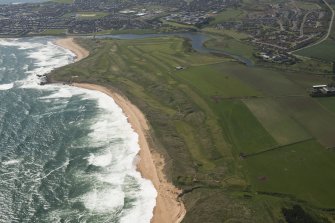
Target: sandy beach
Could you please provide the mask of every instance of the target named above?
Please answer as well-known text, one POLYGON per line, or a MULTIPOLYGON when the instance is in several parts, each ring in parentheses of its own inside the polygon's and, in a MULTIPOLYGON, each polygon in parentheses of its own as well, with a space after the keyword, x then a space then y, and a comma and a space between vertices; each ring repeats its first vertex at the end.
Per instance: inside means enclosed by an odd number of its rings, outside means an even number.
MULTIPOLYGON (((98 85, 82 83, 75 83, 74 86, 102 92, 113 98, 115 102, 119 105, 128 118, 128 120, 132 127, 139 136, 140 153, 139 151, 140 160, 138 165, 138 169, 144 178, 151 180, 158 193, 156 204, 151 222, 154 223, 180 223, 186 214, 186 210, 183 203, 178 199, 178 195, 182 192, 171 183, 168 182, 164 173, 164 167, 165 163, 164 158, 155 148, 151 148, 148 142, 150 138, 149 132, 150 128, 147 120, 142 112, 126 98, 108 88, 98 85)), ((88 56, 89 52, 74 42, 74 38, 67 38, 54 42, 60 46, 70 50, 77 55, 76 62, 88 56)))
POLYGON ((60 39, 55 41, 55 44, 64 48, 68 49, 76 55, 76 59, 75 60, 76 62, 81 60, 89 56, 89 51, 85 49, 79 45, 75 43, 74 38, 70 37, 68 38, 60 39))

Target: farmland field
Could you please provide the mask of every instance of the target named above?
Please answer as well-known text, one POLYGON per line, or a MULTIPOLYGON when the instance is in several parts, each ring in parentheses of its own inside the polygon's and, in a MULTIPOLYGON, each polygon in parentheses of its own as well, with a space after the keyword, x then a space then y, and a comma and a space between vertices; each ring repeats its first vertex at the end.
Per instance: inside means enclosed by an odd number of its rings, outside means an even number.
POLYGON ((249 171, 248 176, 252 184, 253 190, 260 192, 279 193, 275 196, 294 197, 291 199, 299 199, 310 202, 311 205, 322 207, 334 207, 335 193, 333 189, 335 182, 335 177, 332 173, 335 167, 335 152, 327 150, 314 140, 312 140, 286 147, 256 156, 246 158, 243 162, 249 171))
POLYGON ((319 44, 296 52, 297 54, 308 57, 319 59, 332 62, 335 61, 335 53, 334 55, 335 49, 335 41, 331 39, 329 39, 319 44))
POLYGON ((266 98, 264 99, 256 99, 244 100, 246 105, 263 125, 270 135, 281 145, 283 145, 305 140, 311 137, 311 136, 304 127, 288 114, 276 101, 271 99, 266 98))

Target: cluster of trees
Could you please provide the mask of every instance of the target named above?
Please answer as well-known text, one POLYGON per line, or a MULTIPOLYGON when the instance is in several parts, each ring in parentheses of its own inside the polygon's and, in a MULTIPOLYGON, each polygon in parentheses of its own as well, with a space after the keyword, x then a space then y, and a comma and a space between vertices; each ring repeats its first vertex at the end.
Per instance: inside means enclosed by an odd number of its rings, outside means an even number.
POLYGON ((302 209, 301 206, 297 205, 294 205, 291 209, 285 208, 282 209, 282 212, 285 217, 285 219, 287 222, 288 223, 320 223, 317 221, 311 216, 302 209))

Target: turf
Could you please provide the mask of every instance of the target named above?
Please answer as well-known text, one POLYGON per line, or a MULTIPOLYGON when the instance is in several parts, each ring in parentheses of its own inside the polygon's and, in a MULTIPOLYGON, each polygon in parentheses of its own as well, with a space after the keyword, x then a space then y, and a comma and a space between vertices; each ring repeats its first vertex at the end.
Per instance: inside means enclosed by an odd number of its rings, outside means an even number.
POLYGON ((294 118, 290 117, 289 113, 284 109, 274 100, 267 98, 263 99, 254 99, 244 100, 244 102, 251 111, 257 118, 262 124, 266 130, 280 145, 284 145, 308 139, 312 137, 304 127, 298 122, 294 118))
POLYGON ((335 49, 335 41, 331 39, 329 39, 317 45, 295 52, 299 55, 318 59, 331 62, 335 61, 335 53, 334 55, 335 49))
POLYGON ((331 97, 328 97, 324 98, 317 98, 318 103, 322 104, 320 105, 322 106, 327 110, 335 114, 335 99, 331 97))
POLYGON ((236 100, 231 101, 229 100, 225 100, 214 104, 213 107, 221 119, 220 120, 226 131, 227 136, 233 144, 235 148, 238 155, 243 154, 245 155, 265 150, 269 148, 273 147, 277 145, 277 143, 245 105, 242 101, 236 100))
POLYGON ((51 2, 53 2, 65 4, 69 4, 73 3, 73 0, 51 0, 51 2))
POLYGON ((245 57, 253 61, 257 58, 253 57, 254 50, 253 46, 249 45, 246 44, 238 39, 238 38, 242 38, 243 35, 230 34, 228 35, 233 35, 234 37, 229 36, 228 37, 226 32, 225 32, 223 37, 221 36, 218 38, 214 38, 210 40, 205 43, 206 47, 213 49, 219 49, 234 55, 241 56, 245 57))
POLYGON ((217 15, 215 16, 213 21, 209 24, 212 25, 213 25, 221 23, 227 21, 233 20, 235 21, 243 18, 247 15, 246 14, 243 10, 237 9, 233 9, 229 8, 221 12, 217 15))
POLYGON ((232 76, 226 74, 219 69, 212 65, 203 66, 191 67, 184 70, 176 73, 180 78, 186 81, 193 87, 203 94, 209 97, 220 96, 225 98, 234 97, 253 96, 257 96, 261 94, 261 93, 253 89, 239 80, 232 76))
POLYGON ((335 113, 330 112, 318 103, 314 99, 307 97, 299 97, 295 98, 282 98, 277 100, 280 105, 284 109, 288 112, 288 114, 296 120, 314 137, 326 148, 331 148, 335 146, 335 140, 334 136, 335 128, 334 124, 335 122, 335 113))
POLYGON ((67 31, 66 29, 53 29, 49 30, 46 30, 38 34, 43 35, 51 35, 49 36, 53 35, 51 36, 60 35, 65 35, 67 31))
POLYGON ((329 150, 325 150, 320 144, 312 140, 300 144, 284 147, 284 148, 245 159, 243 162, 248 171, 248 175, 252 184, 252 189, 259 192, 263 192, 272 193, 277 196, 290 197, 294 200, 302 200, 310 202, 310 204, 320 207, 333 207, 335 199, 335 191, 333 190, 335 182, 335 177, 332 172, 335 167, 335 153, 329 150))

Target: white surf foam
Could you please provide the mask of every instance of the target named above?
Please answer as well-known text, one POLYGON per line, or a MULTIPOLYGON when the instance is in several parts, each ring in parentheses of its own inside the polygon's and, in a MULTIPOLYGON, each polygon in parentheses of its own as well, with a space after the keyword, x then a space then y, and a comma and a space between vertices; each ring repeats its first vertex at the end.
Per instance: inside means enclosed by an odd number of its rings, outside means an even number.
POLYGON ((121 222, 149 222, 153 215, 153 209, 156 203, 156 199, 157 193, 151 182, 142 178, 140 174, 136 169, 135 160, 140 149, 138 143, 138 136, 131 127, 126 117, 120 107, 116 104, 112 98, 105 94, 100 92, 89 90, 83 90, 86 92, 84 99, 93 99, 97 100, 99 111, 97 116, 92 122, 91 128, 92 132, 89 135, 90 145, 99 148, 104 148, 104 152, 99 154, 91 155, 88 159, 90 164, 106 168, 106 172, 100 173, 95 173, 94 176, 97 180, 105 184, 107 183, 110 187, 100 189, 96 189, 95 193, 90 192, 82 198, 86 207, 91 210, 97 212, 103 212, 114 211, 120 206, 112 206, 120 203, 125 197, 134 199, 130 209, 122 209, 122 215, 121 222), (127 182, 129 178, 133 179, 133 183, 127 182))
POLYGON ((96 166, 105 167, 111 164, 113 155, 112 157, 112 155, 111 152, 107 152, 107 153, 99 155, 90 154, 90 157, 88 159, 89 164, 96 166))
MULTIPOLYGON (((66 65, 74 61, 75 55, 71 51, 57 46, 50 40, 46 42, 41 40, 42 41, 37 41, 34 39, 0 39, 0 46, 16 47, 17 49, 22 50, 27 54, 27 58, 32 59, 34 63, 34 69, 28 71, 26 65, 25 69, 27 74, 28 74, 26 79, 17 82, 21 85, 22 88, 43 88, 43 86, 40 86, 41 78, 37 76, 45 75, 55 69, 66 65)), ((14 57, 17 55, 13 54, 12 56, 14 57)))
POLYGON ((13 88, 14 84, 15 83, 10 83, 8 84, 4 84, 0 85, 0 90, 8 90, 12 88, 13 88))
POLYGON ((116 212, 122 210, 124 203, 125 194, 122 191, 121 185, 117 188, 113 189, 114 188, 108 189, 110 188, 104 189, 94 189, 93 191, 89 192, 83 197, 86 202, 85 207, 92 211, 101 213, 116 212))
POLYGON ((20 160, 12 159, 14 160, 10 160, 3 162, 3 165, 12 165, 16 164, 20 162, 20 160))
POLYGON ((120 217, 120 222, 129 222, 148 223, 153 215, 153 210, 156 203, 156 199, 157 193, 152 183, 148 180, 142 178, 140 173, 136 169, 135 161, 140 148, 138 144, 138 136, 131 127, 121 109, 114 101, 114 100, 105 94, 100 92, 62 85, 48 85, 42 86, 38 85, 39 81, 38 75, 43 75, 57 68, 73 62, 74 57, 73 53, 55 45, 50 40, 46 43, 40 42, 34 42, 19 40, 0 40, 0 45, 17 47, 22 50, 26 51, 27 57, 33 60, 35 65, 34 69, 26 72, 28 77, 24 80, 17 83, 23 88, 33 88, 47 91, 49 94, 39 99, 50 102, 51 101, 68 100, 74 96, 79 96, 84 100, 91 100, 96 101, 97 105, 98 113, 91 121, 91 130, 83 146, 95 147, 100 150, 87 158, 89 164, 103 168, 103 171, 91 173, 90 177, 96 180, 97 187, 80 198, 87 209, 95 213, 114 213, 116 210, 120 217), (125 205, 125 199, 132 204, 125 205))

